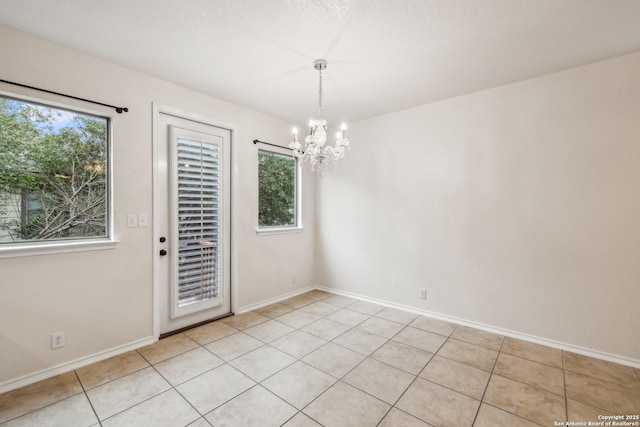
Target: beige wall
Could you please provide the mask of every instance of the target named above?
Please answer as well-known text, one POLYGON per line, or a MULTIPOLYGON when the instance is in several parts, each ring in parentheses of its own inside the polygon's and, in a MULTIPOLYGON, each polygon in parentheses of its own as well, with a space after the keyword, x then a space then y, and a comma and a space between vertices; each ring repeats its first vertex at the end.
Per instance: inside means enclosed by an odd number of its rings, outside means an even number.
POLYGON ((640 113, 640 52, 614 59, 351 124, 352 150, 335 173, 327 174, 318 185, 316 282, 329 287, 518 333, 617 356, 640 365, 640 113), (428 301, 418 300, 418 287, 428 289, 428 301))
MULTIPOLYGON (((312 285, 314 252, 314 180, 306 175, 304 181, 303 219, 307 228, 303 233, 257 237, 257 147, 251 141, 256 138, 273 142, 287 142, 292 124, 122 67, 5 27, 0 26, 0 78, 128 107, 131 112, 120 115, 113 113, 113 158, 115 221, 115 236, 120 241, 114 250, 0 259, 0 390, 15 385, 20 378, 134 344, 153 336, 152 277, 152 228, 126 228, 126 214, 146 213, 152 218, 152 102, 204 116, 235 127, 233 146, 233 197, 237 204, 232 207, 234 264, 233 279, 237 286, 235 305, 238 309, 312 285), (65 330, 67 344, 63 349, 50 350, 50 333, 65 330), (291 275, 296 275, 297 283, 292 285, 291 275)), ((2 90, 96 110, 102 108, 1 84, 2 90)))
MULTIPOLYGON (((129 107, 130 113, 114 116, 115 230, 120 242, 114 250, 0 259, 0 389, 17 384, 20 379, 152 338, 152 228, 126 228, 127 213, 152 213, 152 101, 235 126, 233 234, 237 307, 241 309, 314 284, 618 356, 640 363, 638 302, 640 298, 640 195, 640 53, 352 124, 350 130, 353 149, 337 168, 318 182, 318 226, 314 228, 314 177, 304 176, 304 221, 307 228, 303 233, 257 237, 257 148, 251 140, 288 141, 290 123, 106 62, 0 25, 0 77, 129 107), (67 346, 50 351, 50 333, 62 330, 67 332, 67 346), (426 303, 417 298, 420 286, 429 289, 426 303)), ((0 84, 0 89, 75 105, 63 99, 0 84)))

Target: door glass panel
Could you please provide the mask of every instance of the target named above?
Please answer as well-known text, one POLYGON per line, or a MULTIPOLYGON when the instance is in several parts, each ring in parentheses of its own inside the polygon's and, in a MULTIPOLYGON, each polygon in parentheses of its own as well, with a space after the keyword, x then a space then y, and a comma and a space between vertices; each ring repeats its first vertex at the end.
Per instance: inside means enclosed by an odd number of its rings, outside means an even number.
POLYGON ((177 288, 177 303, 178 309, 197 303, 220 297, 220 273, 221 259, 219 233, 220 235, 220 146, 213 141, 207 141, 177 137, 177 227, 178 231, 177 288))
POLYGON ((204 122, 159 112, 154 128, 157 132, 157 145, 154 150, 157 173, 157 236, 160 240, 156 248, 159 252, 155 258, 158 274, 157 301, 159 313, 159 333, 164 334, 231 313, 230 248, 230 230, 231 131, 204 122))

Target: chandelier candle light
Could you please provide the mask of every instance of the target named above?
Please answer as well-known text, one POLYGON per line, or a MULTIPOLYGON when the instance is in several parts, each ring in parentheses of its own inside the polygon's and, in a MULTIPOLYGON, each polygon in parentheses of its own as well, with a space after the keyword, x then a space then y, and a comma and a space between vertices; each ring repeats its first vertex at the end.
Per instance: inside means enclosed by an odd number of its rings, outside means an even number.
POLYGON ((330 159, 336 161, 343 158, 347 149, 349 149, 349 141, 345 136, 346 128, 346 124, 342 124, 340 130, 336 135, 336 141, 335 146, 326 146, 327 136, 327 121, 322 118, 322 99, 323 95, 322 76, 322 72, 327 66, 327 61, 323 59, 319 59, 314 62, 314 68, 319 71, 319 101, 318 118, 310 120, 309 125, 309 135, 305 137, 305 146, 304 151, 301 150, 302 146, 298 140, 298 132, 297 128, 293 128, 293 141, 288 145, 293 151, 293 155, 298 158, 303 162, 309 161, 312 167, 312 170, 317 172, 321 178, 321 170, 323 163, 327 165, 325 160, 330 159))

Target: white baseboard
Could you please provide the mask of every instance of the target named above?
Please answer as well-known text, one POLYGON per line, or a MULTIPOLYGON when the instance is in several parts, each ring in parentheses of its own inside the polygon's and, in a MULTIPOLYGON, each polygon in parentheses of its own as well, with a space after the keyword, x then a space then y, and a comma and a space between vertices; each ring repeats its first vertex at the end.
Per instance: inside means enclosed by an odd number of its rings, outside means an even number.
POLYGON ((471 327, 489 332, 534 343, 591 357, 604 360, 623 365, 629 366, 640 369, 640 360, 633 359, 626 357, 595 350, 562 342, 539 337, 480 323, 438 313, 407 306, 335 289, 315 285, 314 289, 325 291, 333 294, 345 296, 386 306, 453 323, 471 327))
POLYGON ((257 309, 261 308, 268 305, 276 303, 307 292, 316 289, 321 289, 315 286, 307 286, 307 287, 293 291, 289 292, 285 294, 256 303, 248 305, 238 309, 236 314, 240 314, 257 309))
MULTIPOLYGON (((88 356, 64 363, 16 378, 0 383, 0 394, 64 373, 128 352, 156 342, 156 338, 151 336, 88 356)), ((314 286, 309 286, 266 300, 240 308, 236 313, 239 314, 253 310, 296 296, 314 289, 314 286)))
POLYGON ((15 389, 71 371, 91 364, 97 362, 134 350, 153 343, 157 340, 153 337, 148 337, 123 345, 119 346, 85 357, 61 364, 0 383, 0 394, 15 389))
MULTIPOLYGON (((369 297, 362 295, 321 286, 309 286, 288 293, 240 308, 236 314, 240 314, 288 299, 315 289, 349 297, 438 319, 506 336, 588 356, 640 369, 640 361, 622 356, 616 355, 522 333, 442 314, 369 297)), ((156 342, 156 338, 151 336, 142 339, 52 367, 0 383, 0 394, 21 387, 98 362, 142 347, 156 342)))

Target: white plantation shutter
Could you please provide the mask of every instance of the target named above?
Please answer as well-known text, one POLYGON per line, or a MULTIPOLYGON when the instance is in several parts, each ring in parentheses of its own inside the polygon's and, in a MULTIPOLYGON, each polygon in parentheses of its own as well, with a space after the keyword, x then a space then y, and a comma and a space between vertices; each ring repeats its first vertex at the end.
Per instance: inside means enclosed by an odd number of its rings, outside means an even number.
POLYGON ((220 137, 195 133, 174 128, 174 153, 173 166, 175 175, 173 196, 174 218, 174 280, 175 285, 173 315, 175 317, 203 309, 202 306, 189 308, 197 303, 209 302, 205 308, 217 305, 220 301, 222 253, 221 248, 221 209, 222 205, 221 170, 222 142, 220 137))

